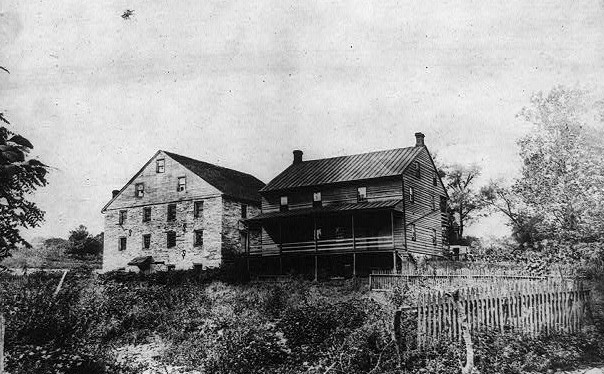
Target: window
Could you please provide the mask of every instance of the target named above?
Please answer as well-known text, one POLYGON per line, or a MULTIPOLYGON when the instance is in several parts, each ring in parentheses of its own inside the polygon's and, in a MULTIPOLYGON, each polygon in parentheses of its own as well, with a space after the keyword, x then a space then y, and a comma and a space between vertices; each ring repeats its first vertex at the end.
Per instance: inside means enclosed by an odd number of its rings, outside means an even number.
POLYGON ((434 229, 432 229, 432 241, 434 246, 436 246, 437 242, 436 230, 434 229))
POLYGON ((150 247, 151 235, 149 234, 145 234, 142 236, 143 242, 143 249, 149 249, 150 247))
POLYGON ((438 175, 434 174, 432 183, 435 188, 438 185, 437 180, 437 176, 438 175))
POLYGON ((144 207, 143 210, 143 214, 142 221, 145 222, 149 222, 151 219, 151 207, 144 207))
POLYGON ((360 202, 367 201, 367 194, 366 187, 358 187, 357 190, 357 201, 360 202))
POLYGON ((247 206, 246 204, 242 204, 241 207, 241 218, 246 219, 247 217, 247 206))
POLYGON ((186 190, 186 177, 179 177, 178 180, 178 184, 177 191, 182 192, 186 190))
POLYGON ((417 233, 415 224, 412 224, 411 227, 411 239, 412 241, 416 241, 417 239, 417 233))
POLYGON ((415 163, 415 174, 416 178, 420 179, 420 162, 418 161, 416 162, 415 163))
POLYGON ((119 240, 119 245, 118 247, 119 251, 125 251, 127 246, 127 244, 126 237, 120 237, 119 240))
POLYGON ((203 217, 203 201, 196 201, 194 204, 194 217, 197 218, 203 217))
POLYGON ((442 196, 440 198, 440 207, 441 213, 446 213, 447 211, 447 201, 446 197, 442 196))
POLYGON ((321 207, 322 205, 322 196, 320 191, 318 192, 314 192, 313 195, 313 207, 321 207))
POLYGON ((415 200, 415 194, 414 187, 409 187, 409 202, 413 203, 415 200))
POLYGON ((168 231, 167 234, 167 248, 171 248, 176 246, 176 233, 173 231, 168 231))
POLYGON ((168 221, 172 221, 176 219, 176 204, 169 204, 168 207, 167 215, 167 219, 168 221))
POLYGON ((288 197, 286 196, 281 196, 280 199, 280 210, 283 211, 287 211, 288 209, 288 197))
POLYGON ((434 195, 432 195, 431 200, 431 207, 432 211, 435 211, 436 209, 436 200, 434 195))
POLYGON ((119 211, 119 225, 123 225, 125 222, 127 218, 127 212, 126 210, 123 210, 119 211))
POLYGON ((315 231, 315 238, 316 240, 320 240, 322 236, 322 229, 320 228, 316 228, 315 231))
POLYGON ((163 159, 160 159, 156 160, 156 172, 159 173, 164 173, 165 169, 165 160, 163 159))
POLYGON ((140 198, 144 197, 144 184, 142 183, 137 183, 135 186, 135 196, 140 198))
POLYGON ((199 247, 202 246, 203 246, 203 230, 195 230, 194 233, 194 245, 199 247))

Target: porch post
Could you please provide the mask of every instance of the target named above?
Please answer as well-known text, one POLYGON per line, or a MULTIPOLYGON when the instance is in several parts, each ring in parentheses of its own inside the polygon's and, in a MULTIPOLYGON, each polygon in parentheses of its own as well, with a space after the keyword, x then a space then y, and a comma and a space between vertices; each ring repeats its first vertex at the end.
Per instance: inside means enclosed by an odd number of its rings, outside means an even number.
POLYGON ((356 277, 356 241, 355 237, 354 220, 354 211, 352 211, 351 218, 351 225, 352 229, 351 230, 352 234, 353 246, 353 277, 356 277))
POLYGON ((247 257, 247 269, 248 277, 250 274, 250 242, 251 228, 248 228, 246 238, 246 244, 245 242, 247 257))
POLYGON ((313 217, 313 234, 315 250, 314 263, 314 281, 316 282, 318 279, 318 260, 317 255, 318 251, 317 234, 316 218, 314 214, 313 217))
POLYGON ((393 253, 393 273, 396 274, 397 272, 396 261, 396 250, 394 238, 394 221, 393 212, 391 209, 390 213, 391 223, 391 234, 393 253))
POLYGON ((279 224, 279 239, 280 243, 279 248, 279 275, 282 275, 282 246, 283 242, 282 235, 282 223, 280 219, 279 224))

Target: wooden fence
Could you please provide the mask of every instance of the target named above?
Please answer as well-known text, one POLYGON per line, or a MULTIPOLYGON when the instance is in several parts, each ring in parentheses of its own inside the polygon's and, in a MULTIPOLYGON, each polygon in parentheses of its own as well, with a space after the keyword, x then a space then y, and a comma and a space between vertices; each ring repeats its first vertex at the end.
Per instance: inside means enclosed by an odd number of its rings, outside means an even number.
POLYGON ((439 338, 460 339, 462 330, 463 319, 460 311, 465 314, 470 332, 488 328, 502 331, 511 329, 533 335, 558 331, 576 332, 581 328, 586 317, 586 307, 589 301, 590 291, 582 287, 581 283, 570 286, 566 283, 536 283, 532 282, 521 285, 514 285, 510 287, 493 287, 486 289, 469 288, 459 291, 457 303, 452 295, 439 292, 432 292, 420 295, 417 306, 417 341, 419 346, 425 346, 439 338))

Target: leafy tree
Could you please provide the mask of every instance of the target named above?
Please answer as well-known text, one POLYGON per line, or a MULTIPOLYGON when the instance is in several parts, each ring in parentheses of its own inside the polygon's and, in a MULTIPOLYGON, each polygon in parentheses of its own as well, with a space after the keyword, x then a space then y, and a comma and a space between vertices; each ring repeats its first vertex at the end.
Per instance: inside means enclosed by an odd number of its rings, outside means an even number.
POLYGON ((16 250, 19 246, 32 247, 21 235, 20 229, 38 226, 43 221, 44 212, 33 203, 25 198, 39 187, 46 185, 47 167, 39 161, 28 157, 29 151, 34 148, 30 141, 8 129, 5 125, 11 125, 1 112, 0 119, 2 123, 0 127, 0 260, 9 256, 11 251, 16 250))
POLYGON ((81 225, 70 232, 69 239, 68 237, 69 245, 68 252, 73 255, 77 256, 98 255, 101 253, 103 244, 102 239, 102 233, 94 237, 90 234, 84 225, 81 225))
POLYGON ((480 168, 476 165, 466 166, 455 164, 444 169, 445 173, 445 183, 449 191, 449 208, 456 213, 459 219, 459 238, 463 237, 464 227, 479 217, 481 212, 484 207, 484 204, 480 197, 480 193, 474 187, 474 182, 481 172, 480 168))
POLYGON ((534 231, 542 237, 560 241, 568 240, 594 241, 603 238, 604 228, 604 133, 598 127, 602 122, 601 103, 595 102, 586 91, 559 86, 554 88, 546 95, 540 92, 532 97, 530 106, 523 109, 520 116, 534 125, 534 131, 519 140, 520 154, 523 161, 521 176, 512 187, 512 191, 519 199, 522 205, 522 213, 534 223, 534 231))

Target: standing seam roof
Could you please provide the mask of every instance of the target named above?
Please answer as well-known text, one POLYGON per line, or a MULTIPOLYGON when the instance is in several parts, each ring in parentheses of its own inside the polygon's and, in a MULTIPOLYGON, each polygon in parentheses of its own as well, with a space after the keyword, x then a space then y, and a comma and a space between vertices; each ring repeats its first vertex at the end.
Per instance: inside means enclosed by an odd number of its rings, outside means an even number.
POLYGON ((402 175, 404 171, 414 158, 422 151, 425 147, 409 147, 347 156, 304 161, 290 166, 266 185, 260 192, 334 183, 402 175))

